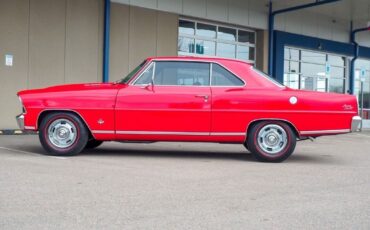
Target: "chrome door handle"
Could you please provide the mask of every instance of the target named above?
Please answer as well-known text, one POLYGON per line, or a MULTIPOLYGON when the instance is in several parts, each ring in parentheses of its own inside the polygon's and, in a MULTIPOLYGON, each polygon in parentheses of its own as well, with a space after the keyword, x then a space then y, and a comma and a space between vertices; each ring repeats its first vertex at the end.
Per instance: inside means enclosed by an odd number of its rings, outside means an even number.
POLYGON ((209 96, 207 95, 196 95, 195 97, 199 98, 203 98, 204 100, 204 102, 208 102, 209 96))
POLYGON ((203 98, 207 100, 209 97, 208 95, 196 95, 195 97, 199 98, 203 98))

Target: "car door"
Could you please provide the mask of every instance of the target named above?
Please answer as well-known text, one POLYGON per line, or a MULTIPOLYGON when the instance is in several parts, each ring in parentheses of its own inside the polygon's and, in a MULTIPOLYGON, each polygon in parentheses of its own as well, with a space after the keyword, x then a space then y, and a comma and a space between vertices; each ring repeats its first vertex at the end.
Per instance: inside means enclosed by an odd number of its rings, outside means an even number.
POLYGON ((211 135, 218 136, 237 136, 241 137, 245 136, 248 119, 248 113, 245 108, 250 106, 248 104, 254 102, 249 102, 247 91, 245 87, 245 82, 240 78, 231 72, 223 66, 213 62, 211 67, 212 71, 211 73, 212 107, 212 116, 211 135))
POLYGON ((210 130, 211 108, 210 71, 210 67, 209 63, 200 62, 178 61, 153 61, 147 68, 136 80, 118 93, 116 107, 116 132, 118 139, 143 139, 147 140, 156 139, 160 139, 160 135, 183 136, 194 136, 209 135, 210 130))

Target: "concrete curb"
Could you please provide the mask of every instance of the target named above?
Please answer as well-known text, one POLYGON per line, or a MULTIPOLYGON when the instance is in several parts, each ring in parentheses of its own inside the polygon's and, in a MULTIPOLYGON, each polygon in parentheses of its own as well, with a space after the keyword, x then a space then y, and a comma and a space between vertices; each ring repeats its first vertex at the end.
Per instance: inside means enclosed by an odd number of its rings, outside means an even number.
POLYGON ((29 131, 19 130, 7 129, 5 130, 0 130, 0 135, 33 135, 38 133, 35 131, 29 131))

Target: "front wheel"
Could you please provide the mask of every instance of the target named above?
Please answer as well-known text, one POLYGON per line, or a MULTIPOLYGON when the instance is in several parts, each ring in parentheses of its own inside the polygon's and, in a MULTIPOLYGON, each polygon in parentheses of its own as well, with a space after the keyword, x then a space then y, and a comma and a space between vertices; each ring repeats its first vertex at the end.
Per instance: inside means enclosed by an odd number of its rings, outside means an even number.
POLYGON ((84 148, 88 140, 88 131, 85 125, 80 118, 76 115, 71 113, 61 112, 54 112, 46 115, 41 121, 39 129, 39 138, 42 145, 47 152, 52 155, 59 156, 69 156, 74 155, 81 152, 84 148))
POLYGON ((254 125, 250 130, 247 136, 246 144, 254 157, 259 161, 268 162, 281 162, 288 158, 293 152, 295 148, 296 144, 296 135, 288 124, 280 121, 263 121, 254 125))

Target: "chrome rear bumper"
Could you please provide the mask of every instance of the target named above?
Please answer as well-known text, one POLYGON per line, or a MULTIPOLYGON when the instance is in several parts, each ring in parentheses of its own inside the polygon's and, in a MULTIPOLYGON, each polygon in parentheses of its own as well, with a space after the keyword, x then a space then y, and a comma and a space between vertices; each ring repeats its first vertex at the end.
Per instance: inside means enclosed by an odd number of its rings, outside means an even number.
POLYGON ((362 121, 362 118, 359 116, 354 116, 352 119, 351 128, 351 132, 355 132, 359 131, 359 128, 361 127, 359 127, 362 121))
POLYGON ((25 129, 24 124, 24 116, 25 115, 21 114, 17 116, 16 117, 17 123, 20 129, 23 130, 25 129))

